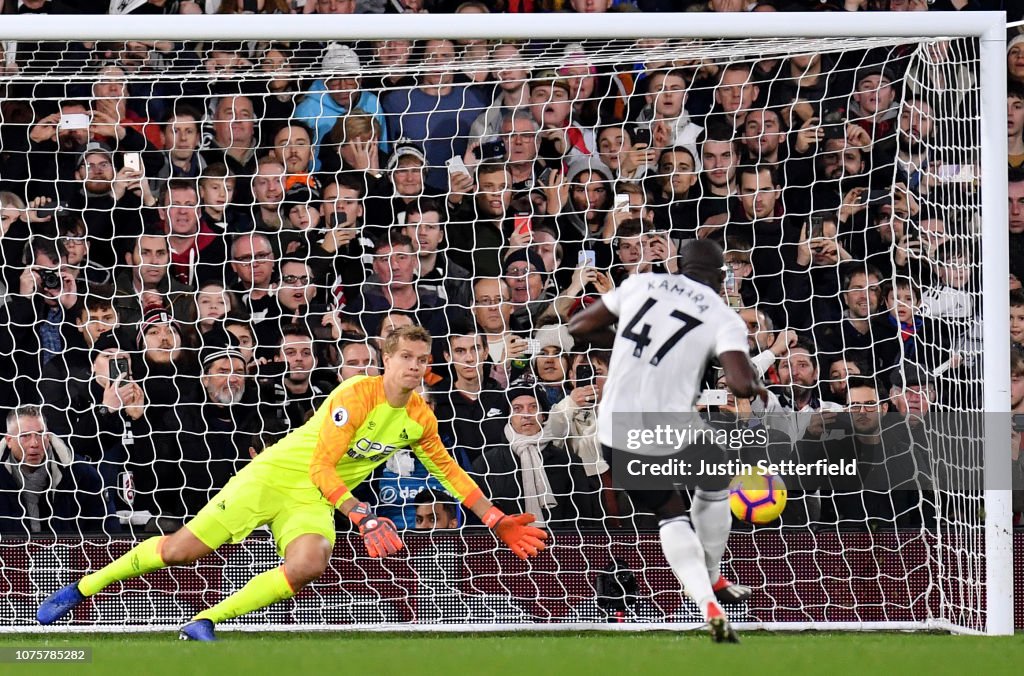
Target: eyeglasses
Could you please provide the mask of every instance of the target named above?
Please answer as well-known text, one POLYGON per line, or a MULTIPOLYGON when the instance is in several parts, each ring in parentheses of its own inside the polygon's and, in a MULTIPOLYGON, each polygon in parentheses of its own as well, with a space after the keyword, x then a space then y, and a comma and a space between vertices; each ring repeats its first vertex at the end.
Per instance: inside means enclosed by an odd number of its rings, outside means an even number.
POLYGON ((272 260, 273 256, 273 252, 258 252, 253 255, 247 256, 239 256, 234 259, 237 263, 248 264, 254 262, 263 262, 272 260))
POLYGON ((857 410, 868 411, 877 409, 879 406, 879 402, 862 402, 852 403, 847 407, 851 410, 857 410))
POLYGON ((293 275, 283 275, 282 280, 283 284, 291 286, 298 285, 308 285, 311 279, 308 275, 299 276, 293 275))

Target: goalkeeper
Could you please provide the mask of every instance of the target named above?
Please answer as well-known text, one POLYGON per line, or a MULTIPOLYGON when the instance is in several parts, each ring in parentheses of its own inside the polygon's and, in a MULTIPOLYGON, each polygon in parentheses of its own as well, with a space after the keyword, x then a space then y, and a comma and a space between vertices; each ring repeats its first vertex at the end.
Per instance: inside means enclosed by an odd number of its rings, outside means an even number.
POLYGON ((189 564, 229 542, 239 543, 258 526, 269 524, 284 565, 256 576, 241 589, 195 617, 181 629, 181 639, 213 641, 215 624, 292 597, 327 569, 335 538, 333 509, 341 510, 357 526, 370 557, 382 557, 399 551, 404 546, 391 520, 375 516, 368 505, 355 499, 350 491, 398 449, 410 448, 450 494, 458 498, 520 558, 537 555, 545 546, 546 532, 530 525, 535 520, 532 514, 506 515, 488 501, 474 482, 450 456, 439 438, 434 414, 414 390, 421 383, 429 363, 431 336, 425 329, 411 325, 395 331, 383 343, 384 375, 351 378, 335 389, 310 420, 245 466, 186 526, 174 534, 146 540, 109 565, 52 594, 38 607, 37 620, 48 625, 67 615, 77 605, 113 583, 173 565, 189 564))

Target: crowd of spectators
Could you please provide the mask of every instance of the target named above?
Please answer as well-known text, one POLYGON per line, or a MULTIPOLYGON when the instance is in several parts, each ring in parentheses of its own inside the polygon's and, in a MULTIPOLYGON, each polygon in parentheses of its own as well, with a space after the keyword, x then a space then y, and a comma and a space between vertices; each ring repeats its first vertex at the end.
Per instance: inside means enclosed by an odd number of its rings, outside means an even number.
MULTIPOLYGON (((978 78, 976 57, 967 43, 798 54, 748 61, 671 59, 613 64, 581 42, 546 44, 547 61, 531 68, 529 43, 436 40, 363 43, 0 43, 0 284, 0 408, 10 412, 0 454, 0 532, 38 533, 127 528, 173 531, 261 450, 304 422, 340 381, 380 373, 380 341, 399 326, 421 324, 434 335, 433 362, 422 393, 439 417, 443 442, 503 510, 533 512, 550 528, 599 529, 648 524, 613 487, 596 439, 596 418, 610 354, 571 340, 566 320, 631 275, 649 271, 676 272, 678 245, 687 238, 709 237, 723 244, 728 272, 721 293, 748 325, 751 356, 771 394, 717 405, 740 425, 757 426, 773 414, 772 445, 783 457, 838 453, 859 458, 900 494, 819 491, 796 496, 786 525, 855 528, 920 527, 931 514, 928 416, 942 410, 980 410, 980 292, 976 96, 959 85, 978 78), (32 79, 33 73, 52 70, 67 77, 32 79)), ((994 8, 981 0, 827 0, 823 2, 524 0, 455 3, 397 0, 222 1, 124 0, 110 4, 110 13, 227 13, 729 11, 925 11, 994 8)), ((361 494, 402 527, 454 527, 466 521, 412 451, 400 451, 380 467, 361 494)), ((1024 85, 1024 34, 1008 42, 1012 342, 1024 343, 1024 85)), ((17 0, 4 8, 17 13, 104 13, 105 1, 17 0)), ((1014 411, 1024 411, 1024 357, 1014 356, 1014 411)), ((662 40, 642 43, 657 54, 662 40)))

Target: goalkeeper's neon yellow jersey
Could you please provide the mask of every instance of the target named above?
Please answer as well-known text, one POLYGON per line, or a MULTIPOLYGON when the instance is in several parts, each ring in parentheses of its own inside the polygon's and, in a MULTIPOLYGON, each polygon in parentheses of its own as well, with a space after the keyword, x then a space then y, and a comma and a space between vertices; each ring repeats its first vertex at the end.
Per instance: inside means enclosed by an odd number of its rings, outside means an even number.
POLYGON ((437 419, 422 397, 414 392, 404 408, 391 407, 385 396, 382 376, 358 376, 345 381, 335 389, 307 422, 256 457, 246 470, 259 476, 270 485, 285 491, 316 489, 334 506, 352 496, 350 490, 366 479, 375 468, 400 449, 410 449, 453 496, 464 502, 481 494, 477 485, 450 455, 439 437, 437 419))

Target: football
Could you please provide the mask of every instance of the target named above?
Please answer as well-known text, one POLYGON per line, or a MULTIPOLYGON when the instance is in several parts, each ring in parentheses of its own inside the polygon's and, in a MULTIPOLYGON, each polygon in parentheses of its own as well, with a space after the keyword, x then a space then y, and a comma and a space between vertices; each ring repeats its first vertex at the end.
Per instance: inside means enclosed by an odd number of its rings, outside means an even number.
POLYGON ((730 506, 734 515, 739 519, 754 524, 764 524, 775 520, 780 516, 786 504, 787 492, 784 482, 777 476, 770 474, 751 473, 738 475, 730 483, 730 506))

